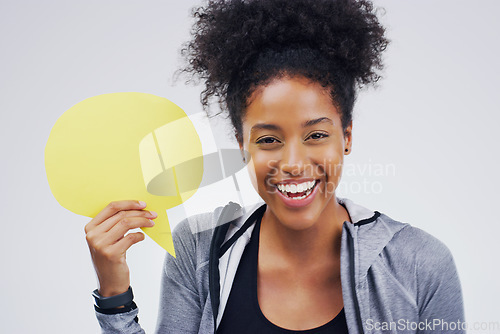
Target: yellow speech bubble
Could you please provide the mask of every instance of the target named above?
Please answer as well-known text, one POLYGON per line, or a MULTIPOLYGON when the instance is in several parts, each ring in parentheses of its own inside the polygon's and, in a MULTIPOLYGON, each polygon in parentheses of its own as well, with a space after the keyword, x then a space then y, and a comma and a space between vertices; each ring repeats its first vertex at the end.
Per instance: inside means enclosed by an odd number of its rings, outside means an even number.
POLYGON ((114 93, 91 97, 77 104, 65 112, 57 121, 51 131, 45 150, 45 167, 51 191, 61 205, 72 212, 93 218, 111 201, 131 199, 146 201, 148 210, 156 211, 158 215, 153 228, 143 228, 144 232, 168 252, 175 256, 166 210, 182 203, 195 193, 203 178, 203 154, 199 137, 192 123, 182 109, 167 99, 144 93, 114 93))

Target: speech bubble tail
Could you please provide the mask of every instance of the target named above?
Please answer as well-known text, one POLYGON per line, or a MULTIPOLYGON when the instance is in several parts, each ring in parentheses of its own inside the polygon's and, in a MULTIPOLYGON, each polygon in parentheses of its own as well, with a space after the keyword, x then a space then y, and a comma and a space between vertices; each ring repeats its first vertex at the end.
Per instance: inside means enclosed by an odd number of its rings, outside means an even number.
POLYGON ((158 217, 154 221, 156 226, 149 228, 142 228, 143 231, 154 241, 164 249, 175 258, 176 257, 175 252, 172 235, 167 215, 165 210, 154 210, 154 208, 150 208, 158 213, 158 217))

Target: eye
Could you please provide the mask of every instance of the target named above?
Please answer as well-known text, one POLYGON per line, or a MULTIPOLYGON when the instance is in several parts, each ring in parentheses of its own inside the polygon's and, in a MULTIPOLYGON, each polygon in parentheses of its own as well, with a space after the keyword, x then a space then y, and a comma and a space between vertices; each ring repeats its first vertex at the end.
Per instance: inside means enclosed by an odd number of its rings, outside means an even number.
POLYGON ((320 139, 329 137, 329 135, 325 133, 321 132, 315 132, 308 136, 306 140, 309 139, 316 140, 320 140, 320 139))
POLYGON ((271 145, 280 143, 279 140, 273 137, 266 136, 268 137, 263 137, 257 140, 256 142, 258 145, 269 146, 271 145))

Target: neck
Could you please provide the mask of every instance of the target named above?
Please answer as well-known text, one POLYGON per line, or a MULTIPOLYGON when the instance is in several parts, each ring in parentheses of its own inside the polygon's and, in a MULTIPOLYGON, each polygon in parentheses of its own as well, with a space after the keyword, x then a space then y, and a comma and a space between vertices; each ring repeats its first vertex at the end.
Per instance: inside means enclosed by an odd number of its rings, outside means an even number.
POLYGON ((290 264, 299 266, 310 265, 320 262, 335 260, 340 258, 340 248, 342 228, 343 222, 350 219, 344 207, 337 202, 336 198, 332 198, 332 202, 323 211, 317 222, 312 226, 306 229, 298 230, 291 229, 280 223, 268 208, 262 220, 261 230, 260 234, 261 242, 273 257, 280 258, 290 264))

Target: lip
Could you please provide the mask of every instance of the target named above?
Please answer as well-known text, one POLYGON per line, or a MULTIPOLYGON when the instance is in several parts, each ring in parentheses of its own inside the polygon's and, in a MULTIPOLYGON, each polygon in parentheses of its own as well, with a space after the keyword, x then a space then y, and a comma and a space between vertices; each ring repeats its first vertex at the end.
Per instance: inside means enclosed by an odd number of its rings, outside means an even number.
POLYGON ((298 208, 306 206, 310 204, 314 199, 317 193, 319 188, 320 180, 310 179, 304 179, 302 180, 294 180, 290 182, 282 182, 276 183, 276 189, 275 191, 280 199, 281 199, 286 206, 294 208, 298 208), (277 184, 297 184, 302 183, 308 181, 317 181, 312 191, 306 198, 297 200, 298 199, 292 199, 286 196, 280 192, 277 188, 277 184))

